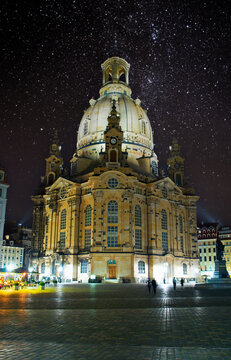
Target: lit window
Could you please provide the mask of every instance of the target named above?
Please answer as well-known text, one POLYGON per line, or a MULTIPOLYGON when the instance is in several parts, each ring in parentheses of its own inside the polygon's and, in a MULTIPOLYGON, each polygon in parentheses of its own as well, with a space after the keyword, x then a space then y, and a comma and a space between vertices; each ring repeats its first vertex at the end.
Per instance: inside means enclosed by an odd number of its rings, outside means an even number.
POLYGON ((111 178, 108 180, 108 184, 109 188, 117 188, 118 184, 118 180, 115 178, 111 178))
POLYGON ((86 260, 82 260, 81 263, 81 273, 87 273, 88 272, 87 269, 88 261, 86 260))
POLYGON ((167 232, 162 232, 162 246, 163 250, 167 251, 168 249, 168 236, 167 232))
POLYGON ((161 223, 162 229, 167 230, 168 226, 167 225, 167 214, 165 210, 163 209, 162 208, 161 215, 161 223))
POLYGON ((85 248, 88 249, 90 248, 91 244, 91 229, 85 229, 85 248))
POLYGON ((64 232, 60 232, 60 249, 64 249, 65 247, 65 239, 66 233, 64 232))
POLYGON ((85 210, 85 226, 89 226, 91 225, 92 209, 91 205, 87 205, 86 209, 85 210))
POLYGON ((61 229, 66 229, 66 209, 62 210, 61 214, 60 229, 63 230, 61 229))
POLYGON ((118 227, 116 226, 108 226, 107 231, 107 239, 108 247, 117 247, 118 245, 118 227))
POLYGON ((143 261, 139 261, 138 264, 138 273, 140 274, 144 274, 145 272, 145 262, 143 261))
POLYGON ((141 211, 141 207, 140 205, 136 205, 135 208, 135 226, 142 226, 142 218, 141 211))
POLYGON ((142 233, 141 229, 135 229, 135 248, 140 249, 142 248, 142 233))
POLYGON ((115 201, 113 200, 108 203, 108 223, 118 223, 118 203, 115 201))

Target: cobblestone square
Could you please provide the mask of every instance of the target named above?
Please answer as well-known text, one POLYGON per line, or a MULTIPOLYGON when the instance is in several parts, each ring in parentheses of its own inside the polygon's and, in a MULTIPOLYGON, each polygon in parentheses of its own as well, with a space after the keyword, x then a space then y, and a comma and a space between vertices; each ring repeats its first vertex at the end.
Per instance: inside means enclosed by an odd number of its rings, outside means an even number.
POLYGON ((0 349, 0 360, 26 359, 30 360, 39 359, 105 359, 121 360, 130 359, 146 360, 165 359, 231 359, 231 339, 230 335, 231 323, 230 317, 231 289, 196 289, 192 286, 178 287, 175 292, 170 285, 158 286, 156 295, 148 293, 146 285, 128 284, 72 284, 61 285, 56 288, 49 287, 43 293, 36 290, 8 291, 0 291, 0 326, 1 330, 0 349))

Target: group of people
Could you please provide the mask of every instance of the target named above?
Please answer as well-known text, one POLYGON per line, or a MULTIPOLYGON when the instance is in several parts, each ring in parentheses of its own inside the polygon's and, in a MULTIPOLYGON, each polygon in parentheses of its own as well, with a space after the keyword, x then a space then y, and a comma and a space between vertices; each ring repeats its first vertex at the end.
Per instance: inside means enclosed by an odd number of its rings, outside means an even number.
MULTIPOLYGON (((156 280, 154 279, 148 279, 147 281, 148 291, 150 295, 151 291, 151 287, 153 289, 153 293, 156 294, 157 284, 156 280)), ((177 282, 175 277, 173 277, 173 287, 175 291, 176 289, 176 284, 177 282)), ((184 278, 181 278, 180 282, 182 289, 184 285, 184 278)), ((164 282, 165 284, 165 281, 164 282)))

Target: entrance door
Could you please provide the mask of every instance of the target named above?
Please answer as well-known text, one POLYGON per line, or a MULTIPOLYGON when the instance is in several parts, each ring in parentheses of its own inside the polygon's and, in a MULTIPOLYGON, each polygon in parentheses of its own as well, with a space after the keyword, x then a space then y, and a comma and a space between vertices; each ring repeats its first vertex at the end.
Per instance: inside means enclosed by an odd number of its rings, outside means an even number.
POLYGON ((109 279, 116 279, 116 266, 110 266, 109 264, 109 279))

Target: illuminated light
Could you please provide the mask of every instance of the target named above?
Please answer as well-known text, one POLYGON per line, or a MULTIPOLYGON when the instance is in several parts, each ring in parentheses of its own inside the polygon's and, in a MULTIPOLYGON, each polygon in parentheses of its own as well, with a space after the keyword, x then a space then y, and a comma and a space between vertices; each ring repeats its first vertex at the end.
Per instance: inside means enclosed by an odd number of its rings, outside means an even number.
POLYGON ((31 266, 32 267, 28 267, 30 268, 28 269, 30 273, 33 272, 34 268, 31 266))
POLYGON ((90 275, 90 279, 95 280, 96 279, 96 275, 92 274, 90 275))
POLYGON ((14 265, 13 264, 9 264, 7 267, 7 271, 9 271, 9 272, 13 270, 14 269, 14 265))
POLYGON ((28 273, 23 273, 23 277, 25 277, 27 274, 28 273))
POLYGON ((60 273, 63 271, 63 266, 60 266, 59 269, 58 269, 60 273))

